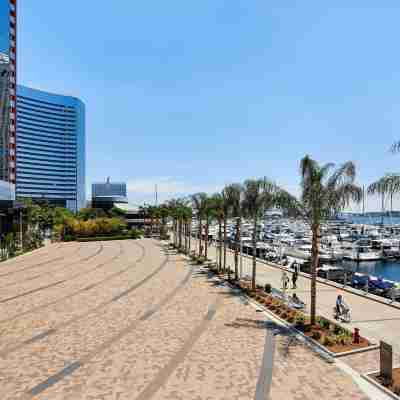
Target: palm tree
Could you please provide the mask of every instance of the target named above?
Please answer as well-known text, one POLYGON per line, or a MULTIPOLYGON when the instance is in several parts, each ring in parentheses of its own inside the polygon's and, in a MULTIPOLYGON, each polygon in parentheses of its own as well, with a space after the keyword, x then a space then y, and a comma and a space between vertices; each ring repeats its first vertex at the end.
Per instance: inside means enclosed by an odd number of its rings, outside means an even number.
POLYGON ((256 262, 257 248, 256 248, 258 233, 257 229, 259 220, 267 209, 278 206, 281 207, 287 207, 291 202, 292 196, 276 184, 264 177, 263 179, 251 180, 245 180, 243 192, 243 210, 246 216, 250 217, 253 222, 253 226, 252 245, 253 249, 252 254, 252 289, 255 290, 256 286, 256 262))
POLYGON ((238 269, 239 251, 240 247, 241 229, 241 223, 243 211, 243 201, 242 203, 243 186, 237 183, 235 184, 231 184, 225 187, 225 191, 226 195, 229 199, 231 215, 232 217, 236 218, 235 235, 234 257, 235 267, 235 279, 238 280, 239 278, 238 269))
POLYGON ((202 222, 205 215, 205 212, 207 204, 207 194, 205 193, 198 193, 191 196, 193 207, 195 211, 199 226, 199 255, 201 258, 202 254, 202 222))
POLYGON ((252 254, 253 258, 252 269, 252 289, 255 290, 256 286, 256 252, 257 234, 257 230, 258 222, 261 217, 264 210, 264 179, 252 179, 244 181, 243 200, 243 206, 245 214, 248 217, 253 221, 253 225, 252 244, 253 249, 252 254))
POLYGON ((301 161, 300 165, 301 183, 301 199, 296 206, 298 212, 305 220, 310 225, 312 233, 311 266, 311 324, 314 325, 316 318, 316 286, 317 270, 319 263, 319 252, 320 230, 321 223, 334 214, 341 211, 353 201, 359 203, 362 198, 362 189, 355 184, 356 168, 352 162, 347 162, 332 172, 331 171, 335 164, 329 163, 321 166, 307 155, 301 161))
MULTIPOLYGON (((237 244, 240 240, 240 233, 241 211, 241 200, 242 188, 240 184, 230 184, 225 187, 222 192, 223 206, 224 235, 224 269, 226 269, 226 254, 227 238, 227 234, 226 230, 228 217, 233 216, 237 218, 236 230, 237 236, 235 240, 237 244)), ((235 279, 238 279, 238 269, 237 271, 238 263, 238 247, 236 244, 235 249, 235 279)), ((229 274, 230 274, 230 269, 228 270, 229 274)))
POLYGON ((224 216, 223 198, 221 194, 217 193, 211 197, 211 200, 213 204, 214 212, 214 216, 217 218, 219 230, 218 228, 218 259, 217 257, 218 270, 220 270, 222 266, 222 223, 224 216))
POLYGON ((204 213, 206 222, 205 227, 205 258, 209 257, 208 256, 208 251, 209 233, 209 229, 210 225, 212 222, 216 217, 216 198, 213 196, 206 198, 204 213))
MULTIPOLYGON (((223 220, 224 231, 223 235, 224 239, 223 240, 224 245, 223 264, 223 271, 226 271, 226 263, 227 231, 227 222, 228 218, 232 205, 231 193, 229 189, 229 187, 225 187, 222 191, 222 198, 223 220)), ((230 277, 230 269, 229 267, 228 274, 229 279, 230 277)))
POLYGON ((386 174, 385 176, 376 181, 369 185, 367 190, 368 194, 373 195, 378 194, 382 195, 382 201, 383 203, 384 195, 387 194, 390 196, 390 208, 392 213, 393 207, 393 195, 400 192, 400 175, 396 174, 386 174))

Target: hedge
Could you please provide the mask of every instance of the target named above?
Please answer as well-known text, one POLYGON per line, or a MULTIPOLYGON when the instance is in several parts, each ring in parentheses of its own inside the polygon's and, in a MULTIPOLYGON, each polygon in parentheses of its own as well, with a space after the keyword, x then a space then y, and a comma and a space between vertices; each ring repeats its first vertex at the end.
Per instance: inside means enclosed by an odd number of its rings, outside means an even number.
POLYGON ((97 237, 77 238, 76 241, 81 242, 103 241, 120 240, 132 239, 132 237, 128 235, 117 235, 113 236, 106 236, 102 237, 102 236, 97 237))

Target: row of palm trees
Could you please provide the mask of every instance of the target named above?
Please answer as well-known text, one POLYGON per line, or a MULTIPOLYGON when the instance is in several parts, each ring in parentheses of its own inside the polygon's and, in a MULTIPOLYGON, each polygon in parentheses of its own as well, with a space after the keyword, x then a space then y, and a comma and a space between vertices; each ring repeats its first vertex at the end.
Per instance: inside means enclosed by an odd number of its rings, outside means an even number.
MULTIPOLYGON (((205 193, 198 193, 186 198, 172 200, 157 208, 155 215, 164 215, 164 226, 168 215, 173 220, 173 242, 176 247, 187 254, 191 252, 191 234, 192 218, 196 218, 198 225, 198 256, 206 259, 208 255, 208 246, 209 228, 213 221, 217 221, 219 234, 217 265, 219 270, 226 271, 227 235, 228 219, 233 219, 235 228, 234 263, 234 276, 238 280, 238 268, 242 219, 250 220, 253 225, 252 243, 255 250, 258 235, 257 228, 259 222, 269 208, 279 208, 305 221, 310 227, 312 233, 311 266, 311 324, 315 324, 316 314, 316 293, 317 271, 319 264, 319 249, 321 224, 353 203, 361 202, 363 194, 362 188, 355 184, 356 172, 355 165, 350 161, 336 167, 331 163, 321 165, 307 155, 300 161, 301 194, 299 199, 293 196, 276 183, 265 177, 260 179, 248 179, 243 184, 237 183, 226 185, 221 192, 210 196, 205 193), (203 238, 203 227, 205 233, 203 238)), ((368 187, 368 194, 400 192, 400 178, 394 175, 388 175, 368 187)), ((252 289, 256 289, 256 250, 252 251, 252 289)))

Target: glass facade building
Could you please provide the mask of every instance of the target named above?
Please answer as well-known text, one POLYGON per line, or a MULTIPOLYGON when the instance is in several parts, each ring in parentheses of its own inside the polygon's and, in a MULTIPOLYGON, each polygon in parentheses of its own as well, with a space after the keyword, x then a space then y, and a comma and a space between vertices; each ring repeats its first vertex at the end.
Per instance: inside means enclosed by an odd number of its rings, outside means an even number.
POLYGON ((75 211, 85 206, 86 199, 85 192, 85 107, 81 100, 74 97, 59 95, 25 87, 18 85, 17 92, 16 183, 16 198, 31 198, 35 200, 46 200, 53 204, 63 206, 75 211))
POLYGON ((105 209, 112 208, 115 203, 127 203, 127 194, 126 183, 120 182, 111 182, 109 177, 105 183, 92 183, 92 207, 97 208, 101 208, 105 209))
POLYGON ((0 185, 1 189, 0 194, 0 200, 3 200, 3 191, 7 192, 7 200, 13 197, 12 193, 15 189, 16 171, 16 22, 16 0, 0 0, 0 185))

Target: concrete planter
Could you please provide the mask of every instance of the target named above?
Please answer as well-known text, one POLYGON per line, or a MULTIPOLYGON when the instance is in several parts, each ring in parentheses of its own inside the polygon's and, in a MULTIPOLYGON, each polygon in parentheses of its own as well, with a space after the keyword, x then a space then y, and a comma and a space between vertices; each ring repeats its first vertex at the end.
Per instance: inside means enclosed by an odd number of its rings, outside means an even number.
POLYGON ((372 371, 374 372, 369 372, 365 374, 361 374, 362 378, 363 378, 383 392, 387 395, 393 399, 398 400, 400 400, 400 396, 397 395, 382 385, 374 379, 371 377, 374 376, 379 375, 379 371, 372 371))

